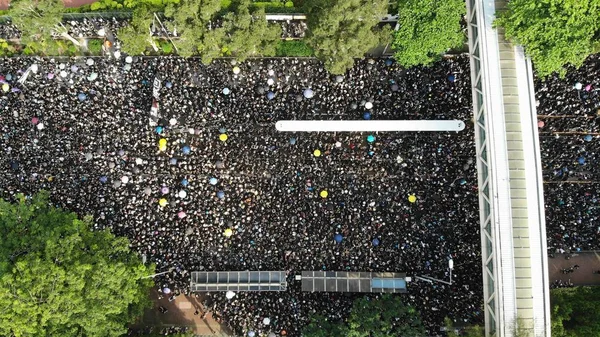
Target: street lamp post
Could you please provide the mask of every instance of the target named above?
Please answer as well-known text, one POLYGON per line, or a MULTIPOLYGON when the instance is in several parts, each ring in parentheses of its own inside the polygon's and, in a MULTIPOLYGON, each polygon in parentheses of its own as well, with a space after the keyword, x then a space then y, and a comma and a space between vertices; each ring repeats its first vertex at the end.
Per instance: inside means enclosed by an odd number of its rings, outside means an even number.
POLYGON ((167 271, 162 272, 158 273, 157 273, 150 275, 142 277, 141 278, 141 279, 152 278, 156 276, 161 275, 172 272, 174 269, 175 268, 171 268, 167 271))
POLYGON ((415 276, 416 279, 422 280, 430 283, 437 282, 449 285, 452 285, 452 272, 454 267, 454 263, 452 258, 448 259, 448 264, 450 280, 449 282, 444 280, 439 279, 428 276, 415 276))

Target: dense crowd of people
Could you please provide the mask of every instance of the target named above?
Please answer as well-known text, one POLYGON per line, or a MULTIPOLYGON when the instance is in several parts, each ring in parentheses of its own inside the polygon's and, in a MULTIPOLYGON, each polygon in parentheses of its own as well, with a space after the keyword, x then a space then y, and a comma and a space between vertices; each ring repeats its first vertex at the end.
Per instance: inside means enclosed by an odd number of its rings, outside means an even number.
POLYGON ((237 64, 230 60, 219 60, 206 67, 197 59, 166 58, 56 59, 11 58, 0 61, 0 152, 0 195, 7 200, 20 192, 30 195, 42 189, 50 191, 52 202, 65 209, 94 216, 96 229, 107 228, 130 239, 132 248, 157 266, 157 272, 171 271, 154 279, 160 290, 168 288, 170 297, 189 293, 190 272, 206 270, 280 270, 288 272, 288 289, 281 292, 243 292, 228 300, 223 292, 210 293, 212 313, 239 334, 285 334, 295 337, 313 312, 335 318, 344 317, 358 294, 302 292, 294 276, 304 270, 351 271, 390 271, 448 279, 448 259, 454 259, 453 285, 412 280, 403 299, 417 307, 431 335, 437 334, 446 315, 463 324, 483 321, 478 198, 468 56, 443 60, 428 68, 403 69, 389 59, 361 60, 344 76, 329 76, 319 61, 302 59, 262 59, 237 64), (274 121, 287 119, 367 120, 418 119, 460 119, 468 125, 462 132, 312 133, 277 132, 274 121), (151 120, 152 96, 156 88, 159 106, 157 118, 151 120), (153 89, 155 78, 161 86, 153 89))
MULTIPOLYGON (((121 28, 128 24, 129 20, 125 18, 107 17, 106 18, 90 16, 76 19, 66 19, 62 22, 67 33, 76 39, 81 38, 100 38, 104 36, 98 33, 102 30, 108 30, 114 34, 121 28)), ((305 37, 307 29, 306 21, 301 20, 282 20, 284 21, 273 21, 282 27, 282 39, 299 39, 305 37)), ((8 21, 0 25, 0 38, 7 40, 20 39, 21 33, 17 27, 8 21)), ((168 30, 167 27, 163 26, 157 20, 150 27, 151 34, 156 37, 177 37, 177 32, 168 30)), ((56 36, 61 35, 58 30, 56 36)))
POLYGON ((600 172, 599 168, 600 136, 600 55, 591 55, 580 69, 570 69, 565 77, 554 76, 544 79, 537 79, 535 83, 542 166, 545 183, 546 222, 549 253, 569 253, 584 250, 600 249, 600 226, 597 221, 600 216, 600 172))

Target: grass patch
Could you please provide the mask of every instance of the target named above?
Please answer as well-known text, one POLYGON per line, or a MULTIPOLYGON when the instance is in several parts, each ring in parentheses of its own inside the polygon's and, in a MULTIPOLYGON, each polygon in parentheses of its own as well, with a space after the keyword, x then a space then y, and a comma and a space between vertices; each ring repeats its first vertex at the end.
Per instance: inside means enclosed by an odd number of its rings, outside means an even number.
POLYGON ((276 50, 276 56, 281 57, 309 57, 314 56, 314 50, 303 41, 301 40, 283 40, 278 43, 276 50))
POLYGON ((90 39, 89 41, 88 39, 87 45, 89 52, 93 55, 100 55, 102 54, 102 50, 103 42, 101 39, 90 39))

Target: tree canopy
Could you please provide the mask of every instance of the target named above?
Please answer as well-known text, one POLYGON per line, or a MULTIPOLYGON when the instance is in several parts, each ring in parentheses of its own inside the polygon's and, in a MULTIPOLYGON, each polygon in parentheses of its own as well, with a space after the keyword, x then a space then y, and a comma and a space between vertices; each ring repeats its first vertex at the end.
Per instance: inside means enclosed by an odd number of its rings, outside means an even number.
POLYGON ((228 13, 223 17, 221 26, 215 26, 216 19, 222 8, 222 0, 182 0, 180 4, 168 6, 165 15, 173 20, 166 24, 172 29, 176 29, 180 34, 179 38, 173 40, 181 56, 187 57, 199 54, 205 64, 209 63, 216 57, 233 55, 237 60, 242 61, 251 56, 271 56, 275 54, 275 48, 281 36, 281 28, 277 25, 268 23, 263 8, 251 8, 251 0, 238 0, 231 3, 228 13))
POLYGON ((387 12, 388 1, 384 0, 304 0, 304 7, 307 17, 307 25, 309 30, 307 34, 307 44, 313 48, 317 57, 324 62, 326 69, 333 74, 343 74, 354 65, 354 58, 361 58, 370 50, 388 41, 391 34, 390 29, 379 29, 377 26, 381 17, 387 12))
POLYGON ((65 212, 49 205, 47 193, 41 193, 29 199, 19 194, 17 204, 0 200, 0 298, 0 335, 20 337, 34 336, 38 337, 53 336, 121 336, 127 332, 127 324, 133 322, 149 304, 148 290, 152 285, 152 280, 141 278, 153 273, 153 267, 145 267, 136 255, 130 252, 128 239, 117 238, 108 231, 90 231, 91 218, 79 219, 75 214, 65 212))
POLYGON ((347 323, 329 321, 323 315, 316 315, 311 318, 311 322, 303 328, 302 335, 305 337, 321 337, 336 336, 359 337, 418 337, 425 336, 426 332, 418 313, 412 306, 408 306, 404 304, 399 296, 394 296, 387 294, 375 299, 361 298, 354 301, 347 323))
POLYGON ((151 38, 149 34, 149 30, 151 26, 153 18, 153 15, 147 7, 143 6, 139 6, 133 11, 132 18, 129 24, 119 29, 117 35, 121 43, 122 50, 128 54, 133 55, 142 55, 150 45, 151 38))
POLYGON ((544 77, 554 72, 558 72, 563 77, 566 73, 565 65, 580 66, 589 55, 600 51, 600 0, 512 0, 508 3, 507 10, 501 13, 496 21, 497 25, 504 27, 506 38, 516 43, 523 45, 527 54, 532 59, 535 69, 540 76, 544 77))
POLYGON ((461 28, 460 22, 466 11, 465 0, 399 0, 399 30, 395 32, 392 46, 396 51, 394 57, 402 66, 409 67, 420 65, 428 65, 440 59, 443 53, 453 48, 461 48, 466 38, 461 28))
POLYGON ((600 287, 576 287, 574 288, 561 288, 551 290, 550 303, 551 301, 552 336, 557 337, 578 337, 583 336, 596 337, 600 336, 600 315, 597 314, 600 312, 600 287))
POLYGON ((53 55, 52 49, 55 45, 51 34, 55 32, 61 23, 64 6, 62 0, 46 0, 42 1, 28 0, 12 0, 8 12, 14 25, 21 31, 21 44, 26 45, 34 52, 44 55, 53 55))

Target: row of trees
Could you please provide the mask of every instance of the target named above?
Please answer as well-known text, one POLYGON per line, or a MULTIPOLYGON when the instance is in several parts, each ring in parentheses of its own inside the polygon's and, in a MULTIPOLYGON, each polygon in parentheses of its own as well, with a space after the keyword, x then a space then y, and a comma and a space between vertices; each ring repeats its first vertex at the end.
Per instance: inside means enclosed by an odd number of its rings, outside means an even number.
POLYGON ((399 336, 408 337, 421 337, 427 335, 421 320, 419 314, 414 307, 406 305, 402 302, 400 297, 387 294, 375 299, 361 298, 354 301, 349 317, 346 322, 332 321, 321 315, 317 314, 311 317, 311 322, 303 329, 302 334, 305 337, 327 337, 336 336, 359 337, 395 337, 399 336))
POLYGON ((31 198, 19 195, 16 204, 0 200, 0 290, 0 336, 26 337, 31 336, 107 336, 114 337, 126 334, 128 324, 133 323, 151 303, 149 299, 149 291, 153 283, 151 279, 145 277, 154 273, 154 266, 145 266, 137 255, 131 252, 127 238, 117 238, 108 231, 90 231, 91 218, 78 219, 75 214, 65 212, 50 205, 47 193, 43 192, 31 198))
MULTIPOLYGON (((302 9, 308 16, 308 35, 305 41, 331 73, 341 74, 352 66, 355 58, 359 58, 375 47, 391 43, 395 51, 395 59, 403 66, 430 65, 450 49, 459 49, 464 46, 465 38, 464 22, 465 0, 398 0, 399 29, 392 33, 389 27, 380 25, 378 19, 387 13, 388 0, 304 0, 302 9)), ((184 56, 200 55, 207 64, 216 57, 233 56, 242 61, 251 56, 274 56, 281 36, 280 26, 266 23, 264 9, 253 5, 252 0, 235 0, 231 2, 220 0, 119 0, 125 8, 134 8, 132 24, 117 32, 125 51, 131 54, 142 54, 153 42, 148 33, 153 19, 153 11, 164 8, 168 28, 177 30, 179 36, 173 40, 178 54, 184 56)), ((508 39, 525 47, 526 52, 532 59, 538 74, 543 77, 555 72, 565 75, 567 65, 579 67, 590 54, 600 52, 600 0, 510 0, 506 9, 497 16, 496 25, 503 28, 508 39)), ((23 32, 21 42, 31 53, 53 55, 59 47, 53 40, 52 33, 57 34, 79 47, 79 42, 68 35, 61 23, 61 14, 64 10, 62 0, 13 0, 9 12, 14 24, 23 32)), ((100 3, 108 3, 115 0, 104 0, 100 3)))

